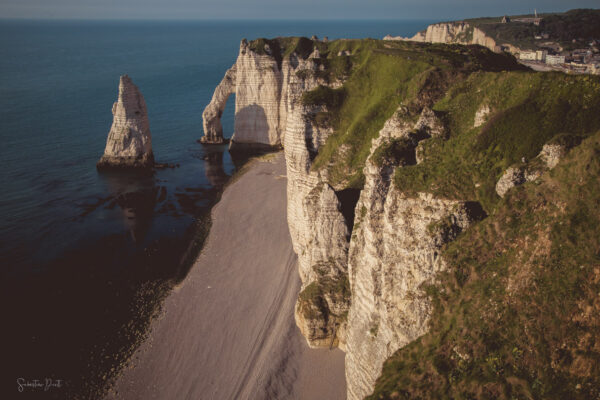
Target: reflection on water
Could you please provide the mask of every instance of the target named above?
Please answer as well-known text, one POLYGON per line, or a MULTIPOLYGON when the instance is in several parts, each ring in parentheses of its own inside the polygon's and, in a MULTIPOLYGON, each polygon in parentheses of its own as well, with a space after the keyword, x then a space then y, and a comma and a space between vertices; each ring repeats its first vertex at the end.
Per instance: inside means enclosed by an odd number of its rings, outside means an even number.
POLYGON ((2 377, 0 399, 3 393, 14 395, 14 380, 20 377, 64 379, 67 383, 61 390, 43 394, 44 398, 99 398, 103 392, 147 335, 150 322, 159 312, 163 300, 173 287, 185 278, 208 232, 209 211, 228 179, 232 163, 239 167, 253 155, 248 153, 231 160, 226 145, 197 149, 198 159, 192 163, 183 163, 181 168, 158 171, 152 174, 106 172, 98 175, 106 189, 104 195, 80 205, 78 214, 71 223, 92 226, 99 220, 114 220, 116 229, 92 240, 83 239, 33 274, 0 278, 0 290, 7 301, 3 301, 0 310, 8 322, 3 338, 10 346, 2 361, 15 372, 2 377))
POLYGON ((100 173, 101 178, 105 183, 113 199, 106 208, 113 208, 116 204, 121 209, 123 216, 123 222, 126 229, 130 233, 132 240, 136 243, 143 243, 150 229, 154 213, 155 206, 161 194, 163 195, 163 202, 166 198, 166 187, 159 188, 156 184, 154 176, 146 173, 105 171, 100 173))
POLYGON ((223 166, 223 149, 217 149, 215 150, 208 150, 204 158, 204 166, 206 177, 212 186, 216 188, 221 188, 228 179, 229 177, 225 172, 223 166))

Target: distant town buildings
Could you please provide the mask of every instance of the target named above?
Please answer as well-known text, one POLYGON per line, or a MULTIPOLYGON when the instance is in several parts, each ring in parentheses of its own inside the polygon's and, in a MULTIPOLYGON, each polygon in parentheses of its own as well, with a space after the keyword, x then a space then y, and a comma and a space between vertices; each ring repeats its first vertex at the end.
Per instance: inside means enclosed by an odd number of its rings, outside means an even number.
POLYGON ((553 65, 564 64, 565 62, 565 56, 559 55, 547 55, 546 58, 546 64, 553 65))
POLYGON ((523 60, 532 61, 538 61, 545 62, 548 52, 545 50, 539 50, 535 51, 523 51, 519 53, 519 59, 523 60))

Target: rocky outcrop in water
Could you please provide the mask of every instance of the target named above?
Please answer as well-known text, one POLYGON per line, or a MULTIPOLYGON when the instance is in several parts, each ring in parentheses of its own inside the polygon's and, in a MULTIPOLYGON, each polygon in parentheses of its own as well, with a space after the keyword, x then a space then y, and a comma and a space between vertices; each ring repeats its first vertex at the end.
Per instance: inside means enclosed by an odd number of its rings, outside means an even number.
POLYGON ((97 164, 97 169, 122 168, 151 168, 154 164, 151 135, 145 101, 138 88, 126 74, 120 77, 118 100, 114 104, 112 109, 113 121, 108 137, 104 154, 97 164))

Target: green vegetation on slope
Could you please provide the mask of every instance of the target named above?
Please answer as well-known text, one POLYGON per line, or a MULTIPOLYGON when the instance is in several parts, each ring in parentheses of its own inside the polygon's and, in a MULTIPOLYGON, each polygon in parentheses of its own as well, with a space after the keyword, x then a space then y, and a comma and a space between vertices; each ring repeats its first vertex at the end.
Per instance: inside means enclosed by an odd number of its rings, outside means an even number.
POLYGON ((400 350, 386 362, 371 399, 594 399, 600 396, 600 218, 600 131, 581 143, 554 169, 535 182, 513 189, 488 218, 471 228, 445 247, 443 256, 450 268, 440 276, 439 284, 426 288, 435 305, 429 333, 400 350))
POLYGON ((442 94, 451 82, 478 70, 513 70, 524 69, 509 56, 495 54, 478 46, 453 46, 369 40, 357 41, 337 41, 330 44, 330 54, 341 50, 340 46, 351 44, 352 57, 349 77, 341 88, 333 90, 321 87, 305 94, 303 98, 304 105, 327 106, 327 116, 320 118, 331 124, 335 132, 321 148, 313 164, 313 169, 328 168, 330 183, 337 188, 349 187, 360 188, 363 182, 362 169, 370 151, 371 141, 399 106, 404 103, 410 111, 419 112, 423 105, 442 94))
POLYGON ((424 105, 430 105, 441 96, 452 82, 463 79, 469 74, 476 71, 513 71, 527 69, 514 61, 512 56, 494 53, 479 46, 468 46, 386 41, 370 39, 358 40, 337 40, 329 42, 315 41, 300 37, 258 39, 249 43, 249 48, 259 54, 269 54, 276 58, 278 64, 292 55, 305 59, 317 48, 321 56, 313 60, 321 67, 317 71, 307 70, 297 70, 298 77, 314 74, 328 83, 344 81, 344 85, 337 89, 321 86, 303 95, 303 103, 308 106, 322 106, 324 110, 314 114, 314 120, 321 126, 332 126, 334 133, 320 149, 313 163, 313 169, 327 168, 329 172, 329 183, 337 189, 362 187, 363 181, 362 169, 370 150, 371 141, 401 104, 405 105, 415 119, 424 105))
POLYGON ((499 199, 495 192, 496 182, 505 170, 522 159, 531 160, 539 153, 543 145, 559 134, 567 133, 571 136, 584 137, 600 129, 600 77, 588 76, 572 76, 559 73, 506 72, 500 73, 478 72, 451 88, 443 99, 433 106, 435 110, 446 115, 450 135, 449 140, 432 139, 422 142, 425 161, 420 164, 396 169, 395 180, 397 187, 407 193, 430 192, 440 197, 461 200, 478 200, 490 214, 499 199), (487 123, 479 127, 473 127, 476 112, 484 104, 492 109, 487 123))
MULTIPOLYGON (((575 9, 562 13, 541 15, 543 18, 539 26, 530 23, 512 22, 503 25, 500 17, 471 19, 465 20, 470 24, 484 31, 486 35, 494 39, 499 43, 509 43, 522 48, 534 48, 549 40, 556 41, 564 47, 569 49, 586 44, 591 39, 600 39, 600 10, 594 9, 575 9), (549 39, 541 41, 536 41, 533 36, 548 33, 549 39), (581 41, 576 44, 572 43, 573 38, 581 41)), ((532 18, 533 14, 525 16, 515 16, 510 18, 527 17, 532 18)))

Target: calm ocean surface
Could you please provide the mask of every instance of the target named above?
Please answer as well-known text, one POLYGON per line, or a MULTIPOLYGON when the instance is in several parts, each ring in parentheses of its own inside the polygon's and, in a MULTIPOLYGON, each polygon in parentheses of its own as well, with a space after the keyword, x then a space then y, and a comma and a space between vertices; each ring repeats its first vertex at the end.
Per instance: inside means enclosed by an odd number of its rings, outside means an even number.
MULTIPOLYGON (((6 21, 0 21, 0 187, 0 287, 4 320, 3 364, 11 366, 2 374, 0 392, 16 396, 16 378, 39 379, 49 377, 66 380, 67 388, 54 396, 96 396, 103 382, 114 376, 142 338, 150 318, 171 286, 185 276, 186 268, 180 264, 196 229, 194 222, 207 213, 227 179, 244 161, 232 159, 225 145, 207 148, 195 142, 202 136, 201 114, 226 70, 235 62, 241 38, 314 35, 336 38, 380 38, 388 34, 409 36, 434 21, 304 21, 206 22, 6 21), (111 108, 117 97, 119 76, 128 73, 144 95, 147 104, 156 161, 179 164, 180 168, 160 170, 151 178, 125 174, 99 174, 94 167, 103 150, 112 119, 111 108)), ((233 101, 229 102, 223 120, 226 137, 233 131, 233 101)))

